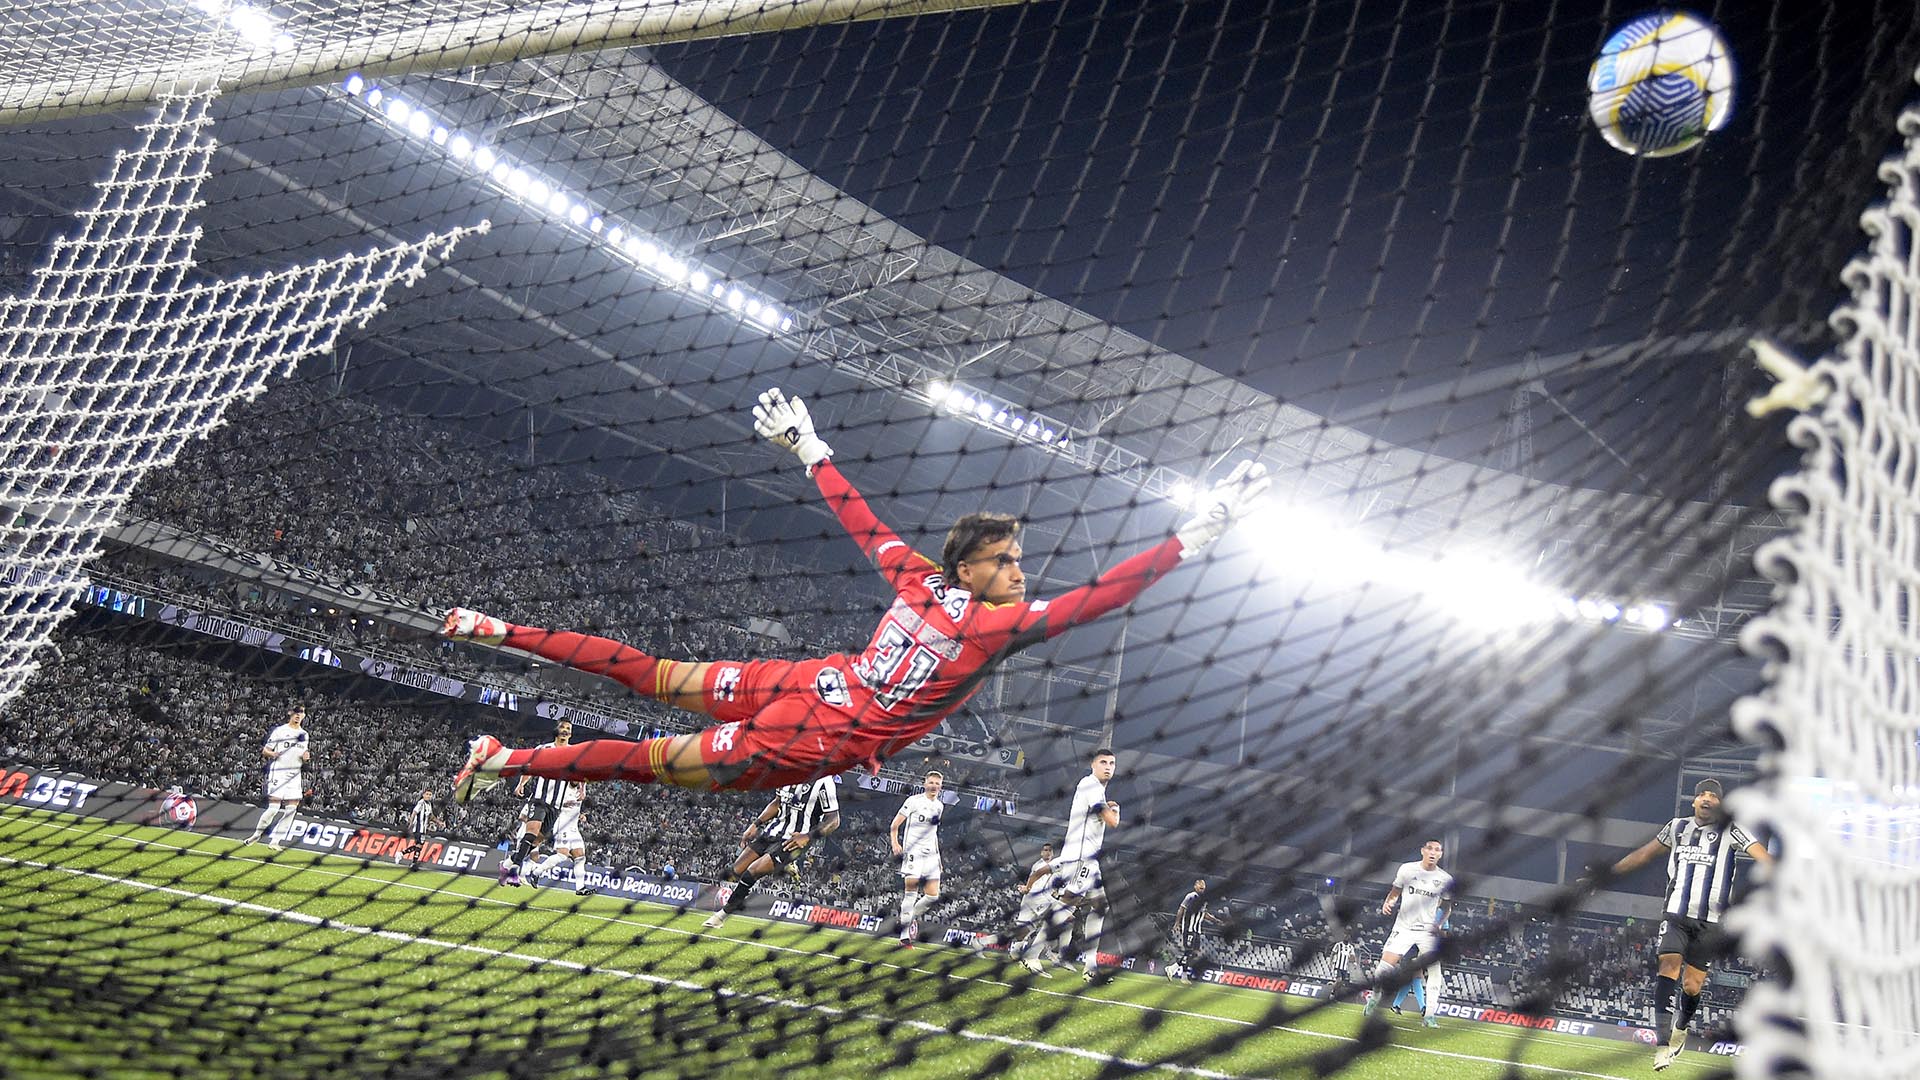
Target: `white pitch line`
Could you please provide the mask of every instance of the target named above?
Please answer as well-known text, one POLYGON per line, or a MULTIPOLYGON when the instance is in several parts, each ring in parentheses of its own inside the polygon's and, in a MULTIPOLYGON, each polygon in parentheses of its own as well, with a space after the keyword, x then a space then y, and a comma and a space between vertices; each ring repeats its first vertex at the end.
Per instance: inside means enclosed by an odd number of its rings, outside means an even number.
MULTIPOLYGON (((1078 993, 1069 993, 982 976, 971 976, 952 971, 930 971, 925 968, 850 955, 834 954, 779 945, 755 939, 691 931, 643 920, 643 924, 655 930, 689 938, 712 939, 722 938, 763 950, 814 958, 827 955, 835 959, 856 961, 870 966, 923 976, 933 974, 943 978, 1012 989, 1023 989, 1031 993, 1146 1012, 1153 1012, 1202 1020, 1238 1027, 1253 1027, 1296 1034, 1329 1041, 1356 1042, 1356 1037, 1209 1013, 1169 1008, 1146 1003, 1088 996, 1078 993)), ((284 863, 246 856, 213 852, 205 845, 181 845, 126 836, 106 829, 104 823, 94 823, 90 829, 79 824, 44 820, 38 823, 59 831, 103 834, 126 843, 219 857, 223 859, 253 862, 265 867, 293 868, 284 863)), ((1616 1075, 1528 1063, 1514 1063, 1508 1059, 1399 1044, 1388 1044, 1387 1049, 1458 1060, 1517 1067, 1522 1069, 1597 1080, 1630 1080, 1616 1075)), ((397 888, 442 895, 454 895, 477 902, 527 911, 527 904, 448 889, 433 888, 390 879, 377 879, 381 888, 397 888)), ((954 1034, 949 1028, 920 1021, 901 1020, 851 1013, 829 1007, 745 994, 760 1001, 798 1008, 815 1008, 832 1014, 919 1027, 925 1030, 954 1034)), ((316 922, 325 920, 268 906, 254 905, 221 897, 183 892, 182 896, 209 897, 215 901, 316 922)), ((555 959, 541 959, 527 955, 492 951, 479 946, 467 946, 451 943, 447 947, 473 950, 498 956, 548 964, 569 964, 583 969, 591 966, 555 959)), ((636 978, 732 996, 742 996, 735 992, 633 972, 636 978)), ((364 873, 347 873, 312 865, 296 869, 300 873, 315 873, 343 880, 368 881, 364 873)), ((1543 1036, 1558 1036, 1551 1032, 1510 1032, 1496 1027, 1484 1033, 1515 1040, 1550 1041, 1543 1036)), ((630 920, 572 909, 550 908, 554 912, 605 923, 631 924, 630 920)), ((1044 1049, 1052 1044, 1026 1043, 1006 1037, 962 1032, 963 1037, 1044 1049)), ((1155 1067, 1226 1079, 1232 1075, 1168 1064, 1148 1063, 1155 1067)), ((1106 1062, 1121 1062, 1138 1067, 1142 1063, 1067 1047, 1065 1052, 1080 1056, 1096 1055, 1094 1059, 1106 1062)), ((1592 1041, 1568 1036, 1551 1038, 1555 1044, 1571 1047, 1585 1047, 1592 1041)), ((126 879, 103 877, 124 884, 175 892, 179 890, 126 879)), ((793 925, 751 916, 738 916, 771 926, 789 927, 793 925)), ((47 869, 98 876, 90 872, 49 865, 47 869)), ((355 926, 355 930, 378 934, 399 934, 395 932, 355 926)), ((1239 997, 1242 992, 1233 987, 1208 987, 1209 990, 1229 990, 1239 997)), ((434 939, 401 936, 402 940, 430 942, 434 939)), ((320 857, 326 853, 294 849, 305 855, 320 857)), ((470 875, 449 875, 453 882, 463 881, 470 875)), ((541 898, 538 887, 527 899, 541 898)), ((1694 1061, 1676 1061, 1691 1066, 1702 1064, 1694 1061)), ((370 869, 380 864, 370 861, 363 864, 370 869)), ((615 969, 592 968, 596 971, 611 972, 615 969)), ((335 928, 343 928, 354 924, 336 924, 335 928)), ((1 857, 0 861, 25 862, 1 857)), ((224 839, 208 836, 205 840, 224 839)))
POLYGON ((337 932, 521 962, 540 969, 554 968, 707 994, 879 1024, 908 1027, 921 1032, 1077 1057, 1106 1065, 1118 1064, 1131 1069, 1158 1069, 1215 1080, 1242 1080, 1235 1074, 1177 1064, 1129 1059, 1081 1048, 950 1028, 924 1021, 856 1012, 811 1002, 734 991, 693 982, 610 967, 594 965, 385 930, 189 890, 31 860, 0 856, 0 862, 88 878, 137 890, 156 892, 229 909, 254 913, 337 932))

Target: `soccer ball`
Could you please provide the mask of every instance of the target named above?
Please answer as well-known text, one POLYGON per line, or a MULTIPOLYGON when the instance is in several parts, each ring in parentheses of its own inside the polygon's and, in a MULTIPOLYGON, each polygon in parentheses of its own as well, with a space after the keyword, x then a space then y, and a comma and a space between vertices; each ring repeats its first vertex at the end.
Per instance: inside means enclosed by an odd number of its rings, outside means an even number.
POLYGON ((1591 67, 1588 83, 1590 115, 1607 142, 1628 154, 1657 157, 1683 152, 1726 124, 1732 112, 1733 61, 1725 41, 1711 24, 1691 14, 1663 11, 1636 17, 1611 34, 1591 67))

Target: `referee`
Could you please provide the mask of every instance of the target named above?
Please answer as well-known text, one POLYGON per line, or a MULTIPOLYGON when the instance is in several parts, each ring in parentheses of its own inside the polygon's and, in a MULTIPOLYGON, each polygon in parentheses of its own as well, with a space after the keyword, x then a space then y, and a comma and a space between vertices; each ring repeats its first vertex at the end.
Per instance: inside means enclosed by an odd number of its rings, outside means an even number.
POLYGON ((1202 933, 1205 925, 1213 917, 1208 913, 1206 897, 1207 884, 1204 878, 1195 881, 1192 889, 1181 901, 1174 918, 1175 943, 1178 953, 1177 965, 1168 969, 1168 978, 1174 978, 1176 969, 1180 971, 1180 981, 1189 986, 1194 984, 1194 962, 1200 954, 1203 943, 1202 933))
MULTIPOLYGON (((512 852, 501 868, 503 882, 512 885, 522 884, 519 871, 550 831, 554 820, 567 796, 568 781, 541 777, 523 776, 515 789, 515 795, 526 800, 520 812, 522 829, 512 852)), ((557 722, 553 741, 539 745, 541 749, 566 747, 571 741, 571 722, 563 719, 557 722)))

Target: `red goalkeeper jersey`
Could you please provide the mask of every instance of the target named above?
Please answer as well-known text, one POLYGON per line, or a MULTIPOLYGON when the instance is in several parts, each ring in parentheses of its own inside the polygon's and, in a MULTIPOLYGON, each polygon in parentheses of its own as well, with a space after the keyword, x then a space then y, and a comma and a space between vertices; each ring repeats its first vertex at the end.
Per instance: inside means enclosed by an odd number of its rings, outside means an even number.
POLYGON ((874 515, 867 503, 829 461, 815 468, 814 479, 839 520, 890 583, 896 597, 863 651, 847 659, 855 696, 861 727, 871 732, 897 720, 899 728, 925 730, 961 706, 978 688, 997 663, 1013 653, 1119 608, 1137 597, 1143 589, 1179 563, 1183 545, 1174 537, 1118 563, 1092 583, 1053 599, 993 605, 947 583, 938 563, 912 549, 874 515))

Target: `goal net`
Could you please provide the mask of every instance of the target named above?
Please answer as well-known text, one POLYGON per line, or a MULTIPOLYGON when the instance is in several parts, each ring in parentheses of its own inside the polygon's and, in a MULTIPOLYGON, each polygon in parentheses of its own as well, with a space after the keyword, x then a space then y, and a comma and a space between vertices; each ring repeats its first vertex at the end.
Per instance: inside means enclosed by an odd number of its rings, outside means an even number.
POLYGON ((1656 1053, 1693 1073, 1911 1076, 1920 1060, 1913 582, 1913 131, 1920 20, 1909 5, 1707 10, 1736 66, 1729 120, 1675 156, 1621 153, 1667 128, 1596 129, 1588 71, 1634 10, 1518 4, 795 1, 0 3, 0 438, 6 567, 0 573, 0 1033, 24 1073, 194 1075, 1116 1075, 1639 1075, 1656 1053), (487 759, 534 772, 470 793, 453 779, 480 736, 547 756, 487 759), (824 450, 770 397, 801 400, 824 450))

